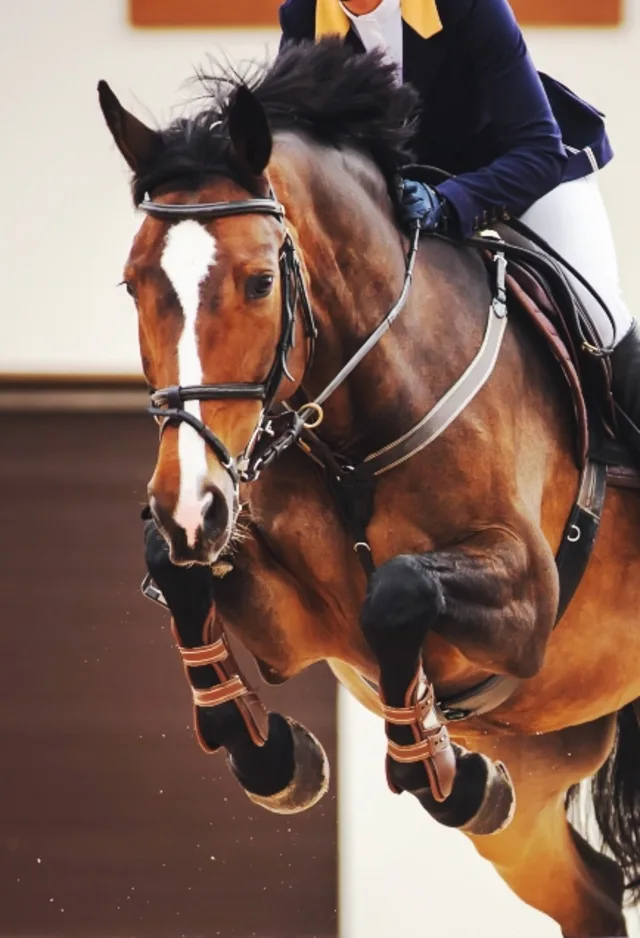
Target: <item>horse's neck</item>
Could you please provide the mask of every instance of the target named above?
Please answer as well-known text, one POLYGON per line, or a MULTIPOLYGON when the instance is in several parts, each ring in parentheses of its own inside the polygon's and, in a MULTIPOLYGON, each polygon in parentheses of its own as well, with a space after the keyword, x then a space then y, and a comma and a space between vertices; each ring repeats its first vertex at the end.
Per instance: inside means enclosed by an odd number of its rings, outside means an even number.
MULTIPOLYGON (((291 220, 310 279, 312 304, 319 323, 319 341, 313 366, 304 383, 309 398, 323 389, 387 314, 400 293, 405 271, 406 240, 398 233, 383 178, 364 157, 307 144, 289 135, 276 145, 274 184, 291 220)), ((365 357, 342 387, 327 400, 321 434, 329 443, 356 460, 387 444, 413 427, 462 375, 480 348, 492 298, 482 261, 475 253, 425 238, 422 244, 407 305, 380 343, 365 357)), ((519 461, 530 459, 523 441, 535 438, 538 456, 549 450, 570 452, 566 430, 568 409, 552 366, 516 321, 506 333, 497 368, 486 391, 461 413, 447 435, 447 458, 458 465, 460 477, 476 470, 466 457, 470 449, 489 461, 492 451, 502 451, 505 476, 520 477, 519 461), (456 444, 459 434, 465 438, 465 445, 456 444)))
MULTIPOLYGON (((305 379, 305 390, 311 398, 323 389, 386 316, 400 294, 404 279, 407 241, 398 233, 384 179, 366 158, 355 153, 316 147, 288 134, 278 139, 275 154, 273 180, 276 191, 285 204, 309 275, 312 305, 319 324, 319 339, 313 367, 305 379)), ((488 307, 486 282, 475 259, 466 258, 452 248, 438 244, 424 244, 407 305, 392 328, 327 402, 322 434, 340 448, 349 447, 351 456, 370 451, 408 429, 460 374, 476 348, 482 325, 477 312, 480 303, 488 307)))

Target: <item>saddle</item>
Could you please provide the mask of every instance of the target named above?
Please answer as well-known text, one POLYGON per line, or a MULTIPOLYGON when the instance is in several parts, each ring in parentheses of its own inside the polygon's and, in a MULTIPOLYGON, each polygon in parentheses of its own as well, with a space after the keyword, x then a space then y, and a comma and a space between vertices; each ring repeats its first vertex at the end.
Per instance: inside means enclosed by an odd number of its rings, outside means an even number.
POLYGON ((561 264, 523 234, 527 229, 515 221, 496 226, 502 241, 508 246, 505 250, 509 263, 506 280, 510 304, 524 314, 545 342, 559 366, 569 389, 576 425, 576 462, 582 470, 589 459, 607 465, 607 483, 618 486, 640 487, 640 474, 626 445, 618 439, 616 416, 611 386, 611 368, 608 355, 598 353, 598 339, 578 297, 571 285, 561 264))
MULTIPOLYGON (((618 437, 617 419, 612 392, 612 374, 608 355, 600 349, 600 343, 590 319, 567 276, 567 270, 582 279, 561 256, 519 220, 510 218, 496 223, 495 230, 482 232, 464 243, 479 249, 486 262, 490 277, 494 278, 493 259, 497 250, 501 250, 508 262, 506 279, 509 308, 517 316, 524 315, 544 341, 558 364, 569 389, 576 425, 575 456, 578 467, 583 470, 590 460, 606 467, 606 481, 613 486, 640 488, 640 473, 628 448, 618 437)), ((403 175, 434 185, 449 177, 448 173, 430 166, 411 165, 403 168, 403 175)), ((606 306, 584 280, 584 282, 606 311, 606 306)))

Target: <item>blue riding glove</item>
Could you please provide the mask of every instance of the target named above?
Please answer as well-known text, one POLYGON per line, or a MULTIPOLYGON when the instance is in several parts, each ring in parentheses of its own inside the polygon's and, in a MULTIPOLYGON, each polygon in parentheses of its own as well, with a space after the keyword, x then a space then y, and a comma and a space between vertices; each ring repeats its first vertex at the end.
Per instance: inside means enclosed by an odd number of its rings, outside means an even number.
POLYGON ((420 223, 421 230, 430 231, 436 231, 444 220, 445 210, 445 204, 443 199, 436 190, 423 183, 408 179, 403 179, 401 183, 400 202, 400 216, 403 223, 409 227, 413 226, 416 222, 420 223))

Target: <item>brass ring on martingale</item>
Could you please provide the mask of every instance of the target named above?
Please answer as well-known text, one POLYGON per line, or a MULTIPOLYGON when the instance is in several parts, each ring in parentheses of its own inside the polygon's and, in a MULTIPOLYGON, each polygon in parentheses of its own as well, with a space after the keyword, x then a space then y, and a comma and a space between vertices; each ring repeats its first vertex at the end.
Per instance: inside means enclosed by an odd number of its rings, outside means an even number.
POLYGON ((586 352, 594 357, 599 358, 605 357, 605 353, 603 349, 590 343, 584 339, 582 342, 582 349, 586 352))
POLYGON ((322 423, 324 416, 323 408, 318 404, 313 401, 302 406, 298 412, 298 415, 302 417, 304 425, 306 429, 313 429, 318 427, 322 423), (312 422, 308 422, 308 419, 302 416, 306 411, 310 411, 318 416, 312 422))

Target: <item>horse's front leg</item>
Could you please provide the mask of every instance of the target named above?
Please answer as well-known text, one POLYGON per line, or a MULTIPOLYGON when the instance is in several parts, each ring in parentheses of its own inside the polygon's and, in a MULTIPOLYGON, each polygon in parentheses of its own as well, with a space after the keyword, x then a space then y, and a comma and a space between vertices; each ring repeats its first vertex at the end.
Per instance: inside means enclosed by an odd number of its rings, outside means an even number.
POLYGON ((162 592, 172 615, 172 626, 193 693, 195 729, 199 743, 205 752, 213 753, 226 748, 231 770, 252 801, 276 813, 297 813, 314 805, 328 789, 329 768, 324 749, 311 733, 295 721, 265 710, 256 694, 247 686, 235 661, 216 615, 215 580, 209 567, 178 567, 171 563, 167 546, 151 520, 145 528, 145 555, 149 572, 162 592))
POLYGON ((506 525, 485 529, 454 548, 421 554, 396 556, 379 568, 371 578, 361 616, 362 629, 378 660, 389 747, 386 772, 392 789, 411 791, 438 821, 474 833, 491 833, 507 825, 513 812, 514 800, 511 782, 503 766, 451 743, 433 707, 431 688, 423 672, 422 653, 427 632, 432 629, 461 650, 470 660, 489 670, 528 678, 539 670, 557 606, 557 578, 552 554, 539 532, 531 525, 522 524, 522 532, 506 525))

